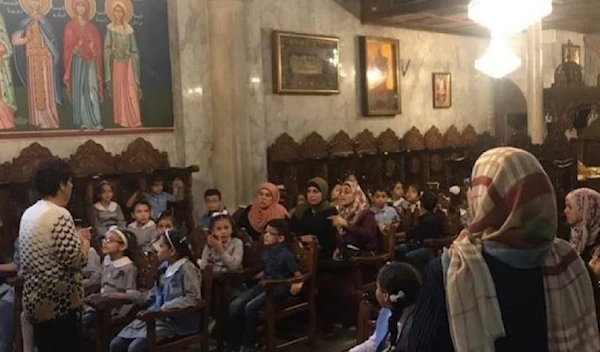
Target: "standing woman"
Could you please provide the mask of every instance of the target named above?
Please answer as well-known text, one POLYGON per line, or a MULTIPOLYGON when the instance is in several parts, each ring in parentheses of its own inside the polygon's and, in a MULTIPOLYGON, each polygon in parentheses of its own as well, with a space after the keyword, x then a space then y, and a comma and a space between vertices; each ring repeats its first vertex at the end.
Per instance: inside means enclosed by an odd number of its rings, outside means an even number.
POLYGON ((566 206, 565 210, 566 220, 571 229, 570 242, 578 254, 582 256, 583 260, 587 262, 591 259, 591 255, 594 248, 600 245, 600 238, 597 236, 600 231, 600 193, 594 190, 587 188, 579 188, 569 193, 566 197, 566 206))
POLYGON ((250 236, 255 240, 258 240, 264 230, 267 223, 274 219, 286 219, 288 216, 288 212, 283 206, 279 204, 280 194, 278 187, 271 183, 263 183, 259 188, 252 204, 244 210, 240 216, 238 225, 241 228, 245 229, 250 236))
POLYGON ((80 319, 83 307, 84 286, 81 270, 85 262, 90 246, 88 229, 77 232, 72 216, 66 208, 73 190, 72 174, 68 165, 63 160, 53 159, 41 164, 34 178, 34 187, 41 197, 39 201, 27 209, 22 216, 19 231, 19 255, 24 278, 23 297, 23 306, 26 317, 33 325, 35 342, 39 352, 49 352, 53 351, 70 352, 82 351, 82 335, 80 319))
POLYGON ((134 31, 129 22, 133 16, 133 6, 130 0, 107 0, 105 6, 107 15, 112 22, 108 24, 104 43, 105 77, 106 85, 113 98, 113 113, 114 123, 120 127, 129 128, 142 127, 139 101, 141 97, 140 70, 140 58, 134 31))
POLYGON ((4 130, 15 128, 14 113, 16 110, 16 101, 11 70, 10 61, 13 51, 5 23, 4 17, 0 13, 0 129, 4 130))
POLYGON ((336 230, 331 222, 330 217, 337 214, 337 210, 328 201, 329 188, 327 183, 323 178, 317 177, 310 180, 307 185, 306 198, 306 202, 298 206, 291 215, 291 223, 292 231, 297 235, 315 235, 318 240, 320 259, 331 259, 335 248, 336 230))
POLYGON ((480 156, 473 168, 468 199, 473 219, 468 230, 463 231, 441 258, 431 262, 425 270, 422 288, 417 304, 409 342, 410 351, 423 352, 460 352, 483 351, 507 352, 518 351, 539 352, 600 351, 600 343, 592 282, 585 264, 568 243, 556 237, 557 227, 557 208, 554 188, 548 176, 537 159, 530 153, 520 149, 504 147, 489 150, 480 156))
POLYGON ((63 38, 64 80, 67 98, 72 102, 74 123, 77 128, 86 129, 101 129, 100 103, 104 101, 103 84, 103 67, 101 38, 99 30, 91 22, 96 12, 96 5, 95 0, 65 0, 65 6, 67 13, 72 19, 65 27, 63 38))

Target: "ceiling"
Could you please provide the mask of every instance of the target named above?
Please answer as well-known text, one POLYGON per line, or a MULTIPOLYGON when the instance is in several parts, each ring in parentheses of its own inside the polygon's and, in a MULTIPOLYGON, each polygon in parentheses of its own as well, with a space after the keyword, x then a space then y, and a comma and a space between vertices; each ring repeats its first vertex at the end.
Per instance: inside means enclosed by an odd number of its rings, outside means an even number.
MULTIPOLYGON (((362 0, 361 16, 364 23, 369 23, 427 31, 473 36, 489 36, 488 30, 469 20, 467 14, 467 6, 470 0, 362 0)), ((600 33, 600 0, 554 0, 553 13, 543 20, 543 28, 564 30, 582 33, 600 33)))

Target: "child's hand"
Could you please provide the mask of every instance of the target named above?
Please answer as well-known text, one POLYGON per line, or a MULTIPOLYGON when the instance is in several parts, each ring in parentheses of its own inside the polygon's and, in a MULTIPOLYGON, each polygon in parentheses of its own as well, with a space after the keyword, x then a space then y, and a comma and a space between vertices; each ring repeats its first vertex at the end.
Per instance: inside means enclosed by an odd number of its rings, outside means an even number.
POLYGON ((213 249, 218 253, 216 254, 222 254, 224 250, 222 242, 213 235, 211 235, 207 237, 207 244, 213 249))
POLYGON ((303 284, 301 281, 300 283, 296 283, 291 285, 290 289, 290 293, 295 296, 299 294, 302 288, 303 284))

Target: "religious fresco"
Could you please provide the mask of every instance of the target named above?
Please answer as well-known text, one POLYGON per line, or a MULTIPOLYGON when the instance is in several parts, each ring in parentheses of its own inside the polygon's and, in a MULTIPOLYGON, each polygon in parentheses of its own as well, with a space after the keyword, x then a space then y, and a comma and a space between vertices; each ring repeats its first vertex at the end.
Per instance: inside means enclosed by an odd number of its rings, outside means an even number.
POLYGON ((173 122, 170 59, 166 0, 0 0, 0 137, 17 132, 69 130, 94 131, 108 131, 147 128, 173 128, 173 122))

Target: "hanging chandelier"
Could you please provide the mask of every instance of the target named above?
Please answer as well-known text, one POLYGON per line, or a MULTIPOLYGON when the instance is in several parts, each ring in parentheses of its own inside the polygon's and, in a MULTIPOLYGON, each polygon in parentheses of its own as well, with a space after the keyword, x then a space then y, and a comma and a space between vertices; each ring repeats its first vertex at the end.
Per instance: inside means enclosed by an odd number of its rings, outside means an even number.
POLYGON ((493 34, 489 48, 483 56, 475 61, 475 68, 479 71, 493 78, 497 79, 505 76, 519 68, 522 63, 521 59, 513 52, 508 37, 503 35, 493 34))
POLYGON ((552 13, 552 0, 471 0, 468 6, 468 17, 473 21, 489 29, 491 32, 508 36, 514 35, 524 30, 537 21, 547 16, 552 13))

